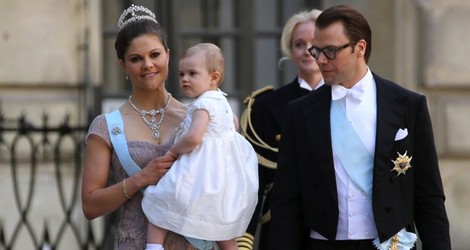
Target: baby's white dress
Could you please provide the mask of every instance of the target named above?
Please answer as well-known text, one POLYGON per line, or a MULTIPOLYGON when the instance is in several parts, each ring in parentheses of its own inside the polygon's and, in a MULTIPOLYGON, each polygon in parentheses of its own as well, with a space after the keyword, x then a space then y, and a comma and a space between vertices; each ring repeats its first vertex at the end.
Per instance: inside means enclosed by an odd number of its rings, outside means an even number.
POLYGON ((199 239, 215 241, 231 239, 243 235, 252 217, 257 202, 258 182, 258 162, 256 154, 250 143, 235 130, 232 111, 228 102, 223 93, 219 90, 205 92, 190 104, 187 113, 176 134, 176 141, 187 132, 191 124, 192 116, 195 110, 204 109, 209 113, 209 123, 201 144, 189 153, 181 154, 169 170, 156 185, 148 186, 145 191, 141 206, 150 223, 182 235, 199 239))

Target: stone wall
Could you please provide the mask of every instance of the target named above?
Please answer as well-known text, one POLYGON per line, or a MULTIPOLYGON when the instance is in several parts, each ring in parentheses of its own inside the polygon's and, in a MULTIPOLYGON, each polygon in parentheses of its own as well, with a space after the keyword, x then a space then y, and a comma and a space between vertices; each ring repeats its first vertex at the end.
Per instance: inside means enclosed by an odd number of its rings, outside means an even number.
MULTIPOLYGON (((2 129, 14 129, 21 114, 36 128, 41 128, 46 113, 49 127, 57 127, 69 117, 70 126, 86 126, 87 89, 101 81, 101 64, 100 1, 68 0, 0 0, 0 112, 2 129)), ((86 236, 86 228, 87 222, 82 214, 79 196, 72 196, 71 186, 75 179, 72 173, 76 168, 73 163, 64 165, 61 184, 57 182, 53 158, 42 159, 43 148, 32 148, 27 138, 5 130, 0 132, 0 232, 1 236, 0 249, 13 245, 13 249, 35 249, 43 241, 46 226, 51 241, 60 240, 59 249, 80 249, 80 235, 86 236), (59 190, 65 195, 65 207, 71 204, 78 204, 68 216, 64 209, 59 190), (34 166, 29 160, 36 149, 39 159, 34 166), (11 156, 12 144, 17 145, 15 157, 11 156), (34 182, 31 181, 32 169, 35 169, 34 182), (11 167, 15 165, 16 181, 11 167), (12 143, 19 138, 19 144, 12 143), (33 198, 28 197, 33 194, 33 198)), ((42 145, 40 133, 36 133, 34 145, 42 145)), ((53 144, 57 141, 57 136, 51 136, 49 142, 53 144)), ((72 152, 68 158, 73 159, 72 152)))
POLYGON ((69 0, 65 1, 55 0, 34 1, 30 0, 2 0, 0 11, 0 111, 6 116, 16 116, 23 112, 35 120, 47 109, 51 114, 51 120, 57 120, 66 113, 70 114, 73 121, 78 122, 84 120, 82 108, 86 99, 85 90, 101 81, 101 38, 99 17, 100 10, 99 1, 69 0))
POLYGON ((421 28, 419 29, 418 48, 421 48, 419 72, 420 87, 429 97, 437 144, 440 155, 440 167, 447 197, 446 203, 451 226, 451 236, 454 249, 464 250, 470 248, 470 227, 468 223, 470 219, 470 132, 470 117, 469 113, 470 107, 470 65, 467 58, 470 53, 470 34, 466 31, 470 25, 470 1, 452 0, 441 1, 431 0, 415 1, 420 13, 421 28))

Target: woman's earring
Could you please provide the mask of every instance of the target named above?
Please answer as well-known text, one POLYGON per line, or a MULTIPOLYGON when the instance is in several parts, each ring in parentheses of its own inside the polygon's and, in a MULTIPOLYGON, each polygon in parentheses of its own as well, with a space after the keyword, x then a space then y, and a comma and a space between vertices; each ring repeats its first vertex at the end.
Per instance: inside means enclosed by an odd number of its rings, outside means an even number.
POLYGON ((125 75, 126 80, 129 80, 129 77, 127 73, 126 72, 126 77, 125 75))

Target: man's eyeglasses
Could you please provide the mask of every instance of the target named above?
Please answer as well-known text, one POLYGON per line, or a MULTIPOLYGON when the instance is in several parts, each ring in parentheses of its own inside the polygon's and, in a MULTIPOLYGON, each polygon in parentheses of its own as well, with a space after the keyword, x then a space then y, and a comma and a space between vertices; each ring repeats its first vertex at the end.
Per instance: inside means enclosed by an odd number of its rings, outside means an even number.
POLYGON ((337 47, 329 46, 323 49, 313 46, 308 49, 309 53, 317 60, 319 59, 321 53, 322 53, 330 60, 331 60, 335 59, 337 52, 343 49, 356 44, 356 42, 351 42, 339 47, 337 47))

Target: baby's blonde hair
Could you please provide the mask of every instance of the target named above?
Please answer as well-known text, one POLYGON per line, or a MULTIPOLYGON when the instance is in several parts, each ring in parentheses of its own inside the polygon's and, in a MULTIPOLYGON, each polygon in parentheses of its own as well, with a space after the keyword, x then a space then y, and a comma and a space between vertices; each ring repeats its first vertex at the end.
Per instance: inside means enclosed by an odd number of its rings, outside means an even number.
POLYGON ((182 55, 181 59, 198 54, 202 54, 205 58, 206 66, 210 74, 216 71, 220 72, 220 79, 217 85, 220 85, 223 80, 224 74, 224 58, 221 49, 213 43, 199 43, 187 49, 182 55))

